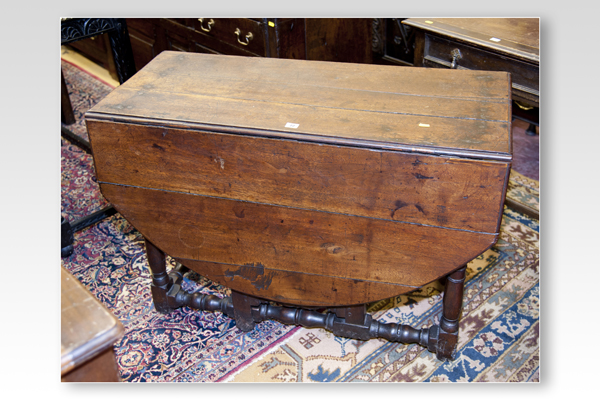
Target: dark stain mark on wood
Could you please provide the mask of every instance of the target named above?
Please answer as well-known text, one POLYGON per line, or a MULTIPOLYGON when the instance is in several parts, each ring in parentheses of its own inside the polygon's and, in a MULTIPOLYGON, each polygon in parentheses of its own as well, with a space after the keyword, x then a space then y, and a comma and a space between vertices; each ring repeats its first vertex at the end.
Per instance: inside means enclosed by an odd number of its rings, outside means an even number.
POLYGON ((165 152, 165 149, 161 146, 155 143, 155 144, 152 145, 152 147, 160 150, 164 152, 165 152))
POLYGON ((418 210, 419 211, 425 215, 426 215, 426 213, 422 207, 420 205, 416 204, 415 205, 415 206, 418 210))
POLYGON ((314 220, 310 220, 309 223, 310 224, 312 225, 314 222, 314 220))
POLYGON ((244 218, 245 216, 245 210, 243 209, 240 210, 235 208, 233 210, 236 216, 236 217, 240 218, 244 218))
POLYGON ((413 173, 413 177, 414 175, 416 178, 421 180, 434 179, 434 177, 430 177, 422 175, 418 173, 413 173))
POLYGON ((268 275, 265 275, 264 266, 260 263, 249 263, 242 266, 235 271, 225 270, 225 276, 232 278, 239 277, 243 279, 249 280, 252 285, 259 290, 267 290, 270 286, 272 281, 272 277, 268 275))
POLYGON ((404 202, 400 200, 397 200, 395 203, 396 208, 392 211, 391 216, 392 220, 394 217, 395 212, 399 210, 399 209, 404 207, 410 204, 404 202))
POLYGON ((397 200, 395 203, 395 204, 397 208, 398 209, 399 209, 408 205, 408 203, 406 203, 400 200, 397 200))

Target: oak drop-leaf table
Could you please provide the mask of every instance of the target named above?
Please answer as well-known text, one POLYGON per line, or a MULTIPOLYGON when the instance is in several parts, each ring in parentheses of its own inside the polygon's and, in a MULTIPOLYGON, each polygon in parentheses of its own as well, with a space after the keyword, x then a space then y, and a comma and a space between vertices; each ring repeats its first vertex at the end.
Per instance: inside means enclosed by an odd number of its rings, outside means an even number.
POLYGON ((228 314, 244 332, 266 319, 332 330, 334 334, 362 340, 378 337, 405 343, 420 343, 443 360, 452 358, 456 347, 466 264, 492 246, 498 237, 511 161, 511 78, 507 72, 451 70, 168 52, 162 53, 85 115, 102 195, 145 237, 149 264, 153 275, 152 292, 156 310, 165 313, 182 306, 228 314), (416 328, 400 324, 381 324, 365 312, 365 304, 407 293, 447 275, 440 325, 416 328), (231 298, 184 292, 180 285, 185 267, 231 289, 231 298), (172 256, 182 266, 167 274, 164 254, 172 256))

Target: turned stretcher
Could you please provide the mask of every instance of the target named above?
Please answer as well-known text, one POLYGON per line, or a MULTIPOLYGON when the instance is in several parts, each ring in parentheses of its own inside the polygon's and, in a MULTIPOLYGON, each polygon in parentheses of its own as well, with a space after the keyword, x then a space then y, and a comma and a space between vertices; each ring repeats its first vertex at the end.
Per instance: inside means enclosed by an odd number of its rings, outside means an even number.
POLYGON ((508 73, 433 69, 164 52, 85 115, 102 195, 144 236, 153 277, 152 293, 156 308, 163 313, 184 305, 203 310, 221 311, 234 318, 240 330, 251 330, 256 322, 272 318, 283 322, 328 328, 336 334, 364 340, 377 337, 424 345, 443 359, 451 358, 455 349, 466 264, 492 246, 497 241, 511 161, 511 81, 508 73), (378 323, 365 313, 365 304, 407 293, 447 275, 441 324, 418 329, 403 325, 378 323), (181 269, 166 273, 164 255, 171 255, 179 264, 232 289, 231 299, 187 293, 180 288, 181 269), (316 312, 314 308, 328 308, 329 312, 316 312))

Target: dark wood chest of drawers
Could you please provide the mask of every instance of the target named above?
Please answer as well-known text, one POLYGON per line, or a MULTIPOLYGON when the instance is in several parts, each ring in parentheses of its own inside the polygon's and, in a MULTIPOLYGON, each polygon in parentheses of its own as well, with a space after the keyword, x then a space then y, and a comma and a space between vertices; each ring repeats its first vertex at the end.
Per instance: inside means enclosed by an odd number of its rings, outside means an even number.
POLYGON ((511 72, 512 77, 512 85, 513 99, 522 101, 535 107, 539 107, 539 18, 411 18, 401 22, 416 30, 415 47, 415 66, 511 72))
POLYGON ((165 50, 246 56, 368 63, 372 61, 371 41, 372 37, 371 20, 366 18, 130 18, 127 22, 137 68, 140 69, 156 56, 165 50))
MULTIPOLYGON (((86 115, 98 178, 103 194, 147 239, 152 266, 154 254, 166 253, 182 264, 246 297, 309 307, 351 307, 405 293, 455 271, 493 245, 497 239, 511 160, 510 113, 510 76, 502 72, 434 70, 404 67, 164 52, 132 78, 111 93, 86 115)), ((259 313, 256 300, 238 301, 249 313, 259 313)))

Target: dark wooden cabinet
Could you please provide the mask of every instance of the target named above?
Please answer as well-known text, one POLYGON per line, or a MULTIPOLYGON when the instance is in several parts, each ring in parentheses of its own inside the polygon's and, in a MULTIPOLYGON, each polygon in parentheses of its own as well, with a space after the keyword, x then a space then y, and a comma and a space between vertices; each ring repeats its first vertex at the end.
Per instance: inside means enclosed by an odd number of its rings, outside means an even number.
MULTIPOLYGON (((126 18, 137 71, 164 50, 217 54, 361 63, 392 64, 409 66, 413 64, 415 30, 401 23, 405 18, 214 18, 126 18)), ((84 40, 73 47, 109 70, 114 70, 110 63, 110 46, 101 47, 105 39, 84 40)))
POLYGON ((351 19, 329 18, 319 19, 309 18, 304 20, 305 27, 306 55, 307 60, 335 61, 361 63, 372 63, 372 46, 371 19, 351 19))
POLYGON ((415 47, 414 66, 495 71, 511 72, 513 99, 534 107, 539 107, 539 18, 412 18, 401 22, 415 30, 415 47))
POLYGON ((150 20, 138 19, 133 24, 131 20, 127 21, 132 50, 135 49, 133 54, 137 71, 138 70, 152 60, 157 55, 155 45, 156 40, 150 20))
POLYGON ((127 20, 137 70, 141 68, 157 55, 164 50, 232 55, 365 63, 372 63, 372 20, 367 18, 171 18, 135 18, 127 20))
MULTIPOLYGON (((170 50, 201 53, 361 63, 369 63, 447 68, 452 68, 453 50, 461 53, 455 66, 459 69, 494 70, 511 72, 514 98, 527 105, 539 107, 539 18, 476 18, 472 19, 442 18, 435 19, 379 18, 128 18, 127 23, 137 71, 163 51, 170 50), (500 41, 490 41, 494 37, 500 41)), ((71 44, 75 48, 114 73, 114 62, 105 35, 71 44)))

